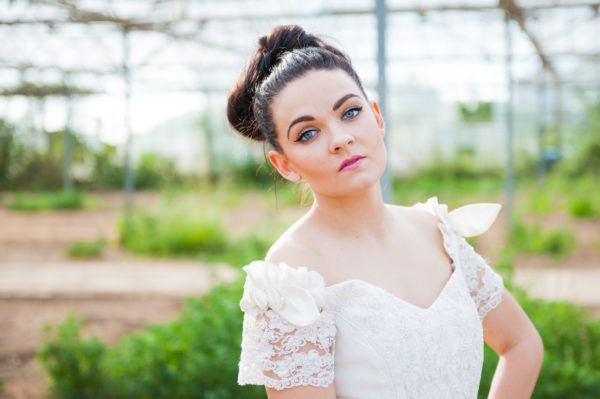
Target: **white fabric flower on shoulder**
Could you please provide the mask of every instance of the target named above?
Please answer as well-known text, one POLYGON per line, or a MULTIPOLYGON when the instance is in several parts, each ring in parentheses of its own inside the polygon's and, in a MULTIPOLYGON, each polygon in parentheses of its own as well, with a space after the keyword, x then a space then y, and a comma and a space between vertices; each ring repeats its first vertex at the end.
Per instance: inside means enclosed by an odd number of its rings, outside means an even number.
POLYGON ((252 309, 264 311, 270 308, 294 325, 301 326, 306 326, 316 321, 320 315, 320 309, 323 305, 325 298, 325 285, 323 277, 315 271, 307 271, 306 267, 293 268, 282 262, 278 265, 263 261, 254 261, 242 268, 248 274, 244 287, 244 293, 240 303, 241 309, 245 312, 252 309))
POLYGON ((444 245, 450 254, 455 252, 457 242, 450 237, 469 237, 481 235, 488 230, 495 220, 502 206, 500 203, 477 203, 465 205, 448 212, 448 206, 445 204, 439 204, 436 196, 430 198, 422 205, 431 213, 439 217, 441 221, 438 225, 444 236, 444 245))

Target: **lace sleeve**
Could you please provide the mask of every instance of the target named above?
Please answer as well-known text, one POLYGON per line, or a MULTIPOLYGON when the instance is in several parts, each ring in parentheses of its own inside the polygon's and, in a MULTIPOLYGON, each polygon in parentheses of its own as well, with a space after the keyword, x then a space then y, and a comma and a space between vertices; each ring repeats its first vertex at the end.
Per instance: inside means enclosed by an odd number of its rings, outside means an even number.
POLYGON ((324 281, 321 275, 304 267, 292 268, 284 263, 277 264, 256 260, 242 269, 247 273, 243 297, 239 303, 244 315, 238 385, 252 384, 263 385, 280 390, 297 386, 306 385, 325 387, 331 384, 334 378, 334 350, 336 331, 333 315, 325 305, 326 295, 324 281))
POLYGON ((480 319, 483 320, 486 314, 501 303, 504 287, 502 277, 489 266, 484 258, 478 253, 474 249, 463 237, 459 237, 458 242, 458 257, 471 295, 477 307, 480 319))
POLYGON ((270 310, 259 312, 245 312, 242 339, 242 351, 239 365, 238 384, 242 385, 249 384, 265 385, 279 390, 296 386, 307 385, 326 387, 332 383, 334 378, 334 350, 336 329, 330 314, 323 312, 317 321, 307 326, 296 326, 284 319, 280 314, 270 310))

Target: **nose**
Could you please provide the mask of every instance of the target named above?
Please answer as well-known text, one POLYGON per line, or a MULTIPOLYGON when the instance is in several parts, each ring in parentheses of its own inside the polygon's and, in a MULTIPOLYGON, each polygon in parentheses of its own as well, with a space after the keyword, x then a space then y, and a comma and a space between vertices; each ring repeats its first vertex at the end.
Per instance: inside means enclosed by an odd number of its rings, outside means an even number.
POLYGON ((339 127, 335 128, 330 129, 330 152, 335 153, 339 151, 344 147, 348 145, 353 143, 355 139, 351 133, 347 129, 344 129, 339 127))

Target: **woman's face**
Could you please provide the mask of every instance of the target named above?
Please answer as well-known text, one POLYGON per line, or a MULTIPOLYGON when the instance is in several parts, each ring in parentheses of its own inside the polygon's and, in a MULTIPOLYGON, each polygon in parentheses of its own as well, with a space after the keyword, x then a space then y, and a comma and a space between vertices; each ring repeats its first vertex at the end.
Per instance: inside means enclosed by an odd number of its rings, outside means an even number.
POLYGON ((313 70, 286 85, 280 93, 273 99, 271 107, 275 128, 282 152, 270 151, 269 158, 282 176, 291 181, 305 180, 311 188, 315 196, 323 195, 333 197, 349 195, 376 185, 386 165, 386 152, 383 139, 385 132, 384 122, 375 103, 368 103, 357 84, 346 72, 340 69, 332 70, 313 70))

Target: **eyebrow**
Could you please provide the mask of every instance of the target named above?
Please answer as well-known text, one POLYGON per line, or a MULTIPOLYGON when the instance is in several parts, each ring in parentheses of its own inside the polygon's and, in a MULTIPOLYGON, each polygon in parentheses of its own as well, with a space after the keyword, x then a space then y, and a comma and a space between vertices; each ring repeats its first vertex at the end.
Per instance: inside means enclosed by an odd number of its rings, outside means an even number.
MULTIPOLYGON (((316 119, 312 116, 308 115, 303 115, 293 120, 290 124, 287 131, 287 136, 289 140, 289 134, 291 129, 294 124, 305 121, 310 121, 316 119)), ((332 108, 333 111, 335 111, 348 99, 354 97, 360 97, 359 95, 352 93, 348 93, 339 99, 335 102, 332 108)))

